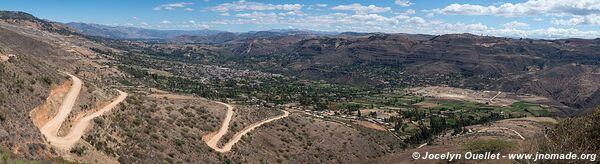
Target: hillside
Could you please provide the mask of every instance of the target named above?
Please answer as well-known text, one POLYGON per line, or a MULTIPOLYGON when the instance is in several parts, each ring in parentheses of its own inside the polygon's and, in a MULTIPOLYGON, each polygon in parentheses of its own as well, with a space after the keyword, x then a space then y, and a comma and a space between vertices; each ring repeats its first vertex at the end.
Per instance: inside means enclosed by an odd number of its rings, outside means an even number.
POLYGON ((597 113, 579 118, 561 118, 585 114, 600 105, 600 39, 535 40, 492 37, 467 34, 427 35, 371 33, 327 33, 314 31, 278 30, 237 33, 198 30, 189 35, 184 31, 155 31, 84 24, 65 24, 39 19, 27 13, 0 11, 0 133, 0 144, 4 162, 25 160, 94 163, 395 163, 406 160, 415 150, 450 151, 465 151, 460 147, 477 148, 488 143, 504 145, 502 152, 519 152, 539 150, 557 151, 556 147, 565 147, 563 142, 546 143, 543 138, 554 140, 572 138, 581 143, 568 149, 578 150, 596 139, 594 119, 597 113), (529 150, 527 144, 538 144, 529 150), (136 39, 162 39, 149 41, 136 39))
MULTIPOLYGON (((2 147, 8 149, 12 152, 31 159, 42 159, 56 156, 56 151, 45 143, 40 133, 29 118, 30 111, 42 103, 50 93, 51 89, 66 81, 68 77, 62 71, 74 72, 78 70, 83 74, 95 71, 94 67, 100 67, 96 64, 81 60, 90 57, 76 50, 80 48, 80 44, 62 44, 58 40, 68 38, 68 40, 78 42, 77 37, 70 34, 76 34, 61 24, 38 19, 28 14, 19 12, 0 12, 1 21, 0 26, 0 50, 3 55, 11 56, 9 60, 0 62, 1 83, 0 98, 2 109, 2 138, 2 147)), ((110 72, 98 73, 87 78, 97 78, 110 72)), ((87 46, 98 46, 93 44, 87 46)))
MULTIPOLYGON (((322 161, 339 162, 354 160, 363 161, 400 150, 405 145, 397 143, 392 134, 381 134, 365 128, 347 127, 342 124, 313 118, 301 112, 293 112, 290 117, 261 125, 243 137, 233 148, 233 153, 221 154, 214 151, 201 140, 202 136, 216 130, 221 121, 224 110, 213 100, 228 102, 226 98, 203 95, 214 100, 204 99, 197 94, 183 94, 189 92, 179 85, 164 85, 163 80, 155 81, 141 77, 134 70, 140 68, 172 78, 177 78, 178 82, 189 80, 196 83, 196 76, 202 76, 209 83, 192 86, 208 88, 222 80, 265 80, 275 82, 284 87, 278 80, 292 80, 278 75, 254 71, 232 69, 216 66, 187 63, 178 67, 195 67, 195 72, 179 72, 175 70, 159 70, 152 67, 137 67, 144 62, 130 63, 131 53, 105 46, 101 43, 86 38, 62 24, 39 19, 20 12, 18 17, 13 16, 14 12, 7 12, 8 16, 0 22, 0 47, 3 58, 1 62, 1 89, 2 123, 0 133, 3 156, 7 158, 46 160, 61 157, 71 161, 96 163, 137 162, 180 162, 203 161, 209 163, 217 161, 255 162, 260 161, 274 162, 288 160, 293 156, 295 161, 314 162, 322 161), (92 120, 79 140, 68 140, 68 145, 52 143, 68 136, 78 128, 82 119, 86 119, 114 100, 118 105, 101 116, 92 120), (58 121, 58 128, 51 130, 54 138, 43 137, 42 133, 49 133, 43 128, 61 113, 66 99, 71 99, 72 107, 63 121, 58 121), (319 133, 325 133, 342 139, 329 141, 325 144, 316 144, 316 140, 332 139, 319 133), (118 89, 129 94, 122 103, 116 100, 123 98, 114 90, 118 89), (82 85, 76 95, 71 95, 70 88, 82 85), (372 153, 349 158, 343 157, 367 151, 372 153), (320 154, 325 149, 341 153, 320 154), (176 93, 161 91, 153 87, 167 89, 176 93), (356 141, 358 145, 352 145, 344 140, 356 141), (314 151, 308 155, 300 152, 314 151), (131 151, 132 149, 153 151, 131 151), (298 138, 297 143, 290 138, 298 138)), ((282 107, 269 105, 269 101, 259 100, 263 105, 235 101, 236 111, 230 130, 224 137, 223 142, 229 140, 235 132, 260 121, 280 115, 282 107)), ((175 61, 151 58, 147 62, 179 64, 175 61)))

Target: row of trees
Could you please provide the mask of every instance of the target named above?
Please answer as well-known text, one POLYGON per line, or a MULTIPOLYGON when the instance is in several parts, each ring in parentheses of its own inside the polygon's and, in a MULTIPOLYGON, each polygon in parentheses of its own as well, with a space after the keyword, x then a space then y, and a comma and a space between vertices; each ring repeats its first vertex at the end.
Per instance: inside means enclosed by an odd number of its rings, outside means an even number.
POLYGON ((411 133, 413 133, 407 142, 415 144, 425 141, 429 140, 434 136, 444 133, 449 130, 452 130, 455 134, 459 133, 463 133, 465 131, 464 127, 471 125, 487 123, 502 119, 504 118, 499 114, 494 112, 490 112, 489 115, 476 117, 470 114, 466 113, 457 113, 445 115, 427 113, 423 110, 414 109, 407 111, 401 112, 401 117, 397 118, 392 118, 392 120, 397 133, 406 133, 406 127, 404 119, 409 119, 409 120, 417 122, 417 128, 411 133), (427 120, 429 124, 426 124, 427 120))

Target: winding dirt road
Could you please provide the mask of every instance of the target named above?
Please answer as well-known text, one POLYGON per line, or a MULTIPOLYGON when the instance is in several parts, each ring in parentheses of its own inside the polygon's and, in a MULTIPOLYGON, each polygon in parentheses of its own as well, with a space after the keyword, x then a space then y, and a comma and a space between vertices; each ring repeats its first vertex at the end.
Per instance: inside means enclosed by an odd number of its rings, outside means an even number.
POLYGON ((256 128, 261 126, 264 124, 289 116, 289 112, 284 110, 282 115, 275 117, 270 118, 266 120, 252 124, 241 131, 237 133, 221 148, 217 146, 222 137, 227 133, 229 126, 231 120, 233 115, 233 106, 220 102, 216 102, 226 106, 227 110, 226 116, 220 128, 217 132, 213 132, 208 134, 203 137, 203 139, 209 147, 213 149, 218 152, 224 153, 225 152, 229 152, 234 145, 241 140, 243 136, 256 128))
POLYGON ((82 87, 83 83, 80 79, 70 74, 67 74, 71 77, 72 81, 72 85, 61 104, 58 110, 58 113, 40 129, 43 135, 48 136, 56 135, 62 124, 65 121, 69 114, 72 110, 78 96, 82 87))
POLYGON ((59 108, 58 114, 48 122, 40 129, 41 133, 45 136, 47 141, 52 145, 58 148, 65 150, 69 150, 74 144, 78 142, 83 135, 91 120, 92 120, 96 117, 100 116, 106 112, 109 111, 121 102, 124 101, 128 94, 119 90, 116 90, 121 94, 109 104, 105 106, 99 110, 93 113, 75 121, 73 126, 68 134, 62 137, 58 136, 58 132, 61 126, 68 116, 72 110, 77 98, 79 94, 83 83, 80 79, 74 76, 69 74, 73 81, 73 85, 65 97, 59 108))

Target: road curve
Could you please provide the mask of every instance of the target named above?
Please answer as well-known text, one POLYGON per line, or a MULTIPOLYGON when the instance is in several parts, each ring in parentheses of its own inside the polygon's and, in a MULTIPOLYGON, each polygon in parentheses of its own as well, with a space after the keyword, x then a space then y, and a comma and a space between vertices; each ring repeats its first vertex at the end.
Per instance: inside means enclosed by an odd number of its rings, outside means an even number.
POLYGON ((58 110, 58 113, 40 129, 43 135, 48 136, 52 136, 58 134, 58 130, 59 130, 62 124, 67 118, 69 114, 72 110, 75 103, 82 87, 83 82, 78 78, 72 75, 67 73, 71 78, 72 80, 72 85, 61 104, 58 110))
POLYGON ((227 152, 231 150, 232 146, 241 140, 242 136, 248 133, 258 127, 263 125, 264 124, 280 119, 284 118, 290 115, 288 111, 282 111, 285 113, 281 115, 276 117, 270 118, 266 120, 256 123, 253 124, 245 128, 241 131, 235 134, 232 139, 227 142, 221 149, 222 151, 220 152, 227 152))
POLYGON ((230 105, 225 103, 220 102, 216 102, 223 105, 227 107, 226 117, 225 118, 219 130, 215 133, 214 132, 206 135, 209 137, 207 141, 205 141, 207 145, 217 151, 222 152, 223 152, 217 145, 220 139, 227 133, 229 126, 231 120, 234 112, 233 111, 233 106, 230 105))
POLYGON ((233 107, 228 104, 220 102, 216 102, 224 105, 228 108, 226 116, 222 124, 220 130, 215 133, 207 134, 208 140, 205 140, 206 144, 211 148, 218 152, 224 153, 225 152, 229 152, 234 145, 241 140, 243 136, 256 128, 261 126, 264 124, 289 116, 289 112, 284 110, 282 115, 274 117, 252 124, 241 131, 237 133, 221 148, 217 146, 218 143, 225 134, 227 133, 229 125, 233 115, 233 107))
POLYGON ((125 100, 128 94, 119 90, 116 90, 121 94, 109 104, 105 106, 99 110, 76 121, 68 134, 64 137, 60 137, 55 135, 51 136, 46 136, 46 139, 53 145, 57 147, 65 150, 69 150, 74 144, 78 142, 80 138, 84 135, 86 129, 92 120, 97 117, 102 115, 106 112, 109 111, 115 107, 120 103, 125 100))
POLYGON ((41 133, 45 136, 47 141, 52 145, 58 148, 65 150, 69 150, 74 144, 78 142, 83 135, 90 122, 96 117, 100 116, 106 112, 110 110, 123 101, 124 101, 128 94, 117 89, 120 95, 109 104, 97 111, 80 119, 75 121, 73 126, 70 131, 66 136, 62 137, 58 137, 58 132, 62 124, 66 119, 71 111, 79 94, 82 85, 82 81, 78 78, 74 76, 69 74, 73 80, 73 84, 71 88, 67 94, 60 107, 57 115, 40 129, 41 133))

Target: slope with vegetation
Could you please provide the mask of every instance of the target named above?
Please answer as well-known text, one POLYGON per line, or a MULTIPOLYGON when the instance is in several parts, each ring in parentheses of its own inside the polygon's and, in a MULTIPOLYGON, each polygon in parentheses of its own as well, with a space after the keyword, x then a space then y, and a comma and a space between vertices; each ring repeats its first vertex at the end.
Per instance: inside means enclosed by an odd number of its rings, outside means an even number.
MULTIPOLYGON (((0 123, 0 142, 4 161, 17 161, 21 158, 37 160, 50 160, 59 156, 86 163, 283 163, 290 161, 301 163, 340 163, 395 162, 408 159, 413 147, 423 150, 442 151, 522 151, 526 144, 532 142, 539 151, 558 152, 561 147, 581 151, 595 151, 598 125, 593 121, 598 114, 561 120, 557 126, 547 121, 552 119, 532 116, 552 116, 557 113, 569 115, 585 112, 600 103, 598 81, 600 70, 599 40, 568 39, 562 40, 540 40, 487 37, 467 34, 427 35, 360 33, 327 34, 297 31, 272 31, 241 33, 219 33, 202 36, 183 36, 167 40, 118 40, 84 35, 63 24, 39 19, 23 12, 0 12, 0 123), (91 121, 82 127, 91 129, 67 151, 52 145, 37 128, 54 118, 71 82, 59 72, 71 72, 83 81, 81 92, 72 109, 53 135, 64 136, 72 128, 83 129, 77 120, 91 121), (408 87, 430 85, 474 89, 486 96, 470 99, 456 99, 423 95, 407 92, 408 87), (213 101, 236 105, 227 133, 207 145, 202 137, 218 130, 227 115, 223 106, 213 101), (95 111, 94 107, 108 105, 116 95, 114 88, 130 94, 111 110, 94 119, 85 116, 95 111), (548 102, 527 101, 516 98, 505 102, 509 97, 496 97, 501 93, 517 97, 530 94, 548 98, 548 102), (210 147, 222 148, 232 137, 235 144, 229 151, 216 151, 210 147), (261 124, 263 120, 272 122, 261 124)), ((106 32, 88 28, 102 36, 110 36, 106 32)))

